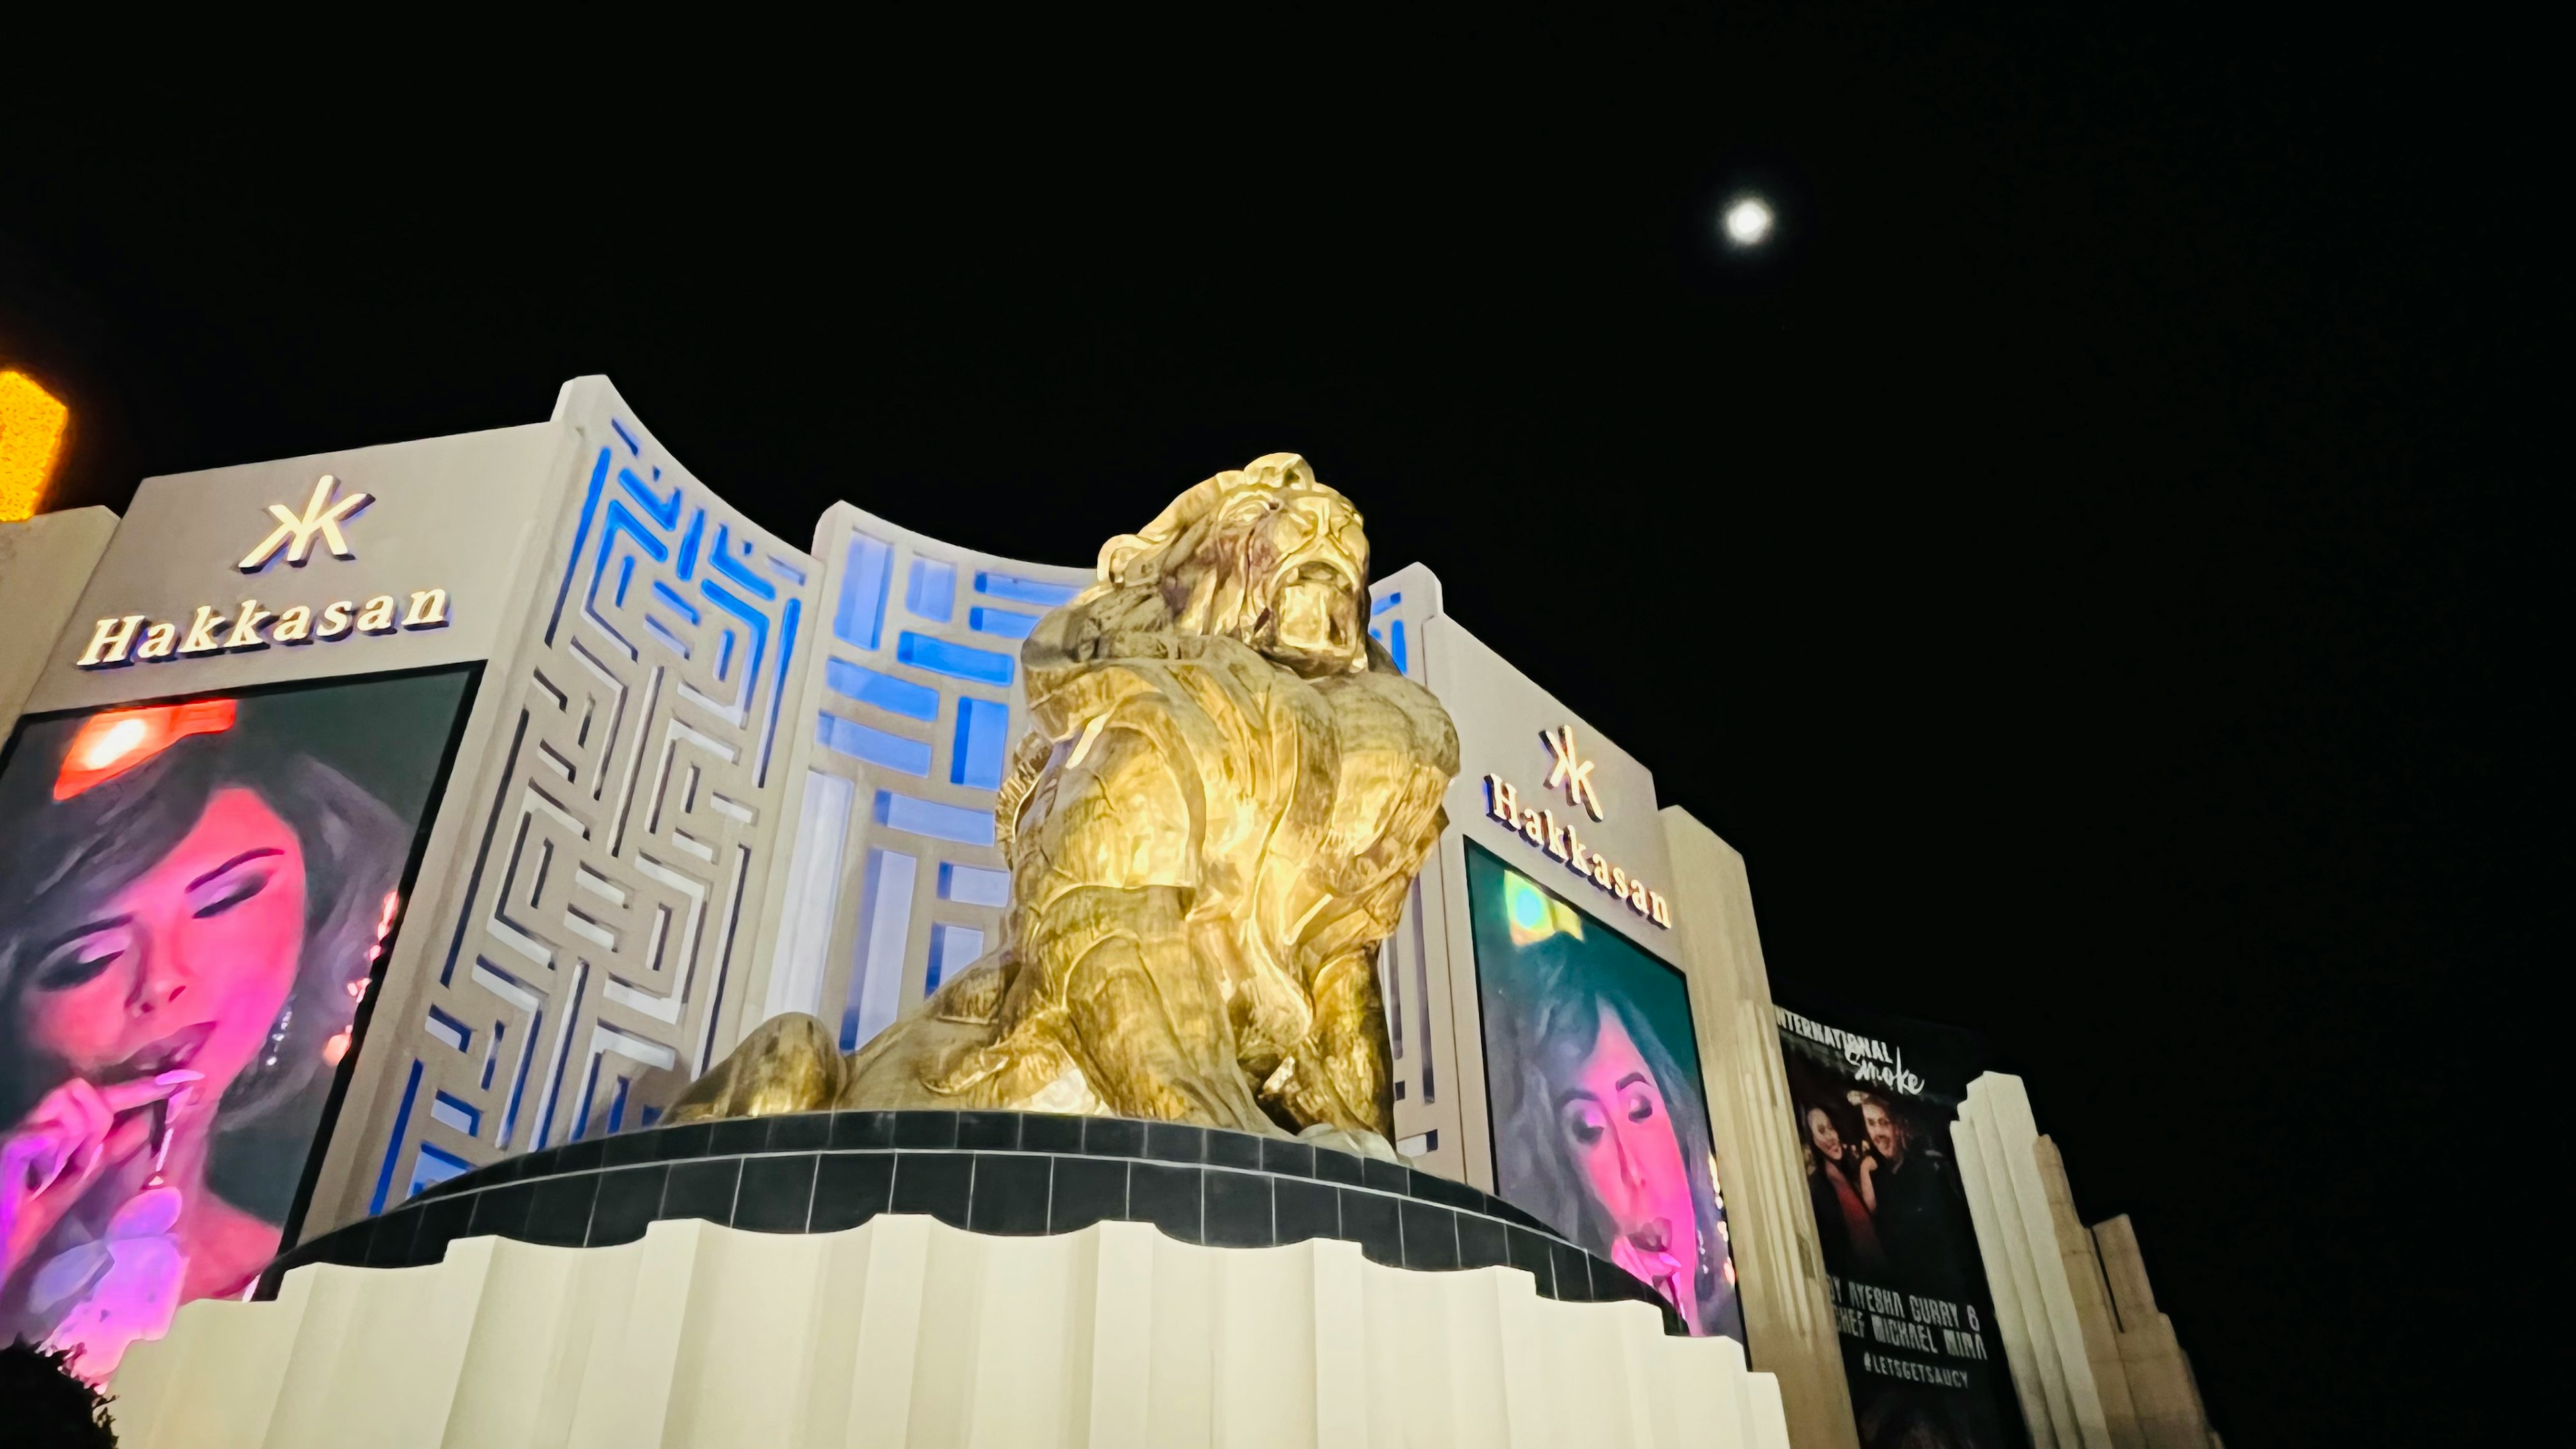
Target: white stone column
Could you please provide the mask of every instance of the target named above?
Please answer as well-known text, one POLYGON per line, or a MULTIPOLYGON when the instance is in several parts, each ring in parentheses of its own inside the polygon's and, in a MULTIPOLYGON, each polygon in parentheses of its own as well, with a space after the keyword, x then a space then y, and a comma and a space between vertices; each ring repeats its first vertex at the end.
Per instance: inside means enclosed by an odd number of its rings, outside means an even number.
MULTIPOLYGON (((2013 1295, 2027 1335, 2026 1365, 2040 1380, 2049 1422, 2030 1421, 2033 1440, 2074 1449, 2143 1449, 2092 1240, 2077 1221, 2055 1145, 2038 1133, 2024 1086, 2018 1077, 1989 1072, 1970 1082, 1959 1120, 1974 1133, 1973 1157, 1962 1154, 1981 1246, 1999 1308, 2007 1291, 2013 1295)), ((2014 1357, 2007 1338, 2008 1359, 2018 1379, 2027 1367, 2014 1357)))
POLYGON ((1854 1419, 1787 1083, 1745 862, 1741 854, 1679 806, 1661 811, 1674 873, 1671 895, 1683 947, 1714 1145, 1751 1355, 1776 1380, 1787 1423, 1800 1449, 1857 1449, 1854 1419))

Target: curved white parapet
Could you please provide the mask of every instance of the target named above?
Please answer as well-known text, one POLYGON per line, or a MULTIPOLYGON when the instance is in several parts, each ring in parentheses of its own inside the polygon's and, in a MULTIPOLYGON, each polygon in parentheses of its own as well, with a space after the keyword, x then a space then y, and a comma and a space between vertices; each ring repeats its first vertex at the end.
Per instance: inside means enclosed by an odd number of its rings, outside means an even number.
POLYGON ((958 1231, 925 1217, 888 1215, 839 1234, 767 1235, 683 1220, 655 1223, 641 1243, 601 1249, 548 1248, 488 1237, 455 1242, 440 1266, 406 1269, 301 1268, 288 1275, 276 1302, 189 1304, 165 1340, 135 1345, 114 1382, 116 1424, 126 1449, 302 1449, 306 1446, 1127 1446, 1653 1446, 1657 1449, 1787 1449, 1778 1390, 1729 1340, 1671 1338, 1645 1305, 1548 1301, 1518 1269, 1419 1273, 1366 1262, 1355 1244, 1327 1239, 1261 1250, 1181 1244, 1140 1223, 1110 1222, 1055 1237, 1002 1237, 958 1231))

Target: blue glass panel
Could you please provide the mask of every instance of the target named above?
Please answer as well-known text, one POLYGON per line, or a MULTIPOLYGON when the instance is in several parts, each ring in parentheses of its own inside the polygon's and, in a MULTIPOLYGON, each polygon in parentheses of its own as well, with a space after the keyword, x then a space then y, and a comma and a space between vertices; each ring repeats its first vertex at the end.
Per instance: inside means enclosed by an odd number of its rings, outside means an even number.
POLYGON ((1078 586, 1053 584, 1000 573, 980 572, 976 575, 975 586, 978 591, 996 598, 1051 608, 1069 601, 1080 591, 1078 586))
POLYGON ((1374 601, 1371 610, 1372 616, 1401 604, 1403 595, 1399 592, 1394 592, 1374 601))
POLYGON ((479 1137, 480 1109, 443 1091, 436 1091, 429 1111, 432 1119, 469 1138, 479 1137))
POLYGON ((427 1188, 462 1174, 472 1168, 468 1162, 425 1141, 420 1146, 407 1196, 415 1196, 427 1188))
POLYGON ((953 617, 956 571, 953 564, 916 557, 911 564, 906 596, 906 609, 922 618, 945 622, 953 617))
POLYGON ((433 1004, 428 1009, 427 1031, 432 1037, 445 1043, 461 1053, 467 1051, 473 1035, 473 1028, 433 1004))
POLYGON ((871 1039, 897 1016, 917 864, 914 855, 874 848, 869 854, 856 954, 842 1022, 841 1048, 848 1052, 871 1039))
POLYGON ((1388 648, 1398 672, 1406 672, 1408 668, 1408 656, 1405 623, 1399 619, 1390 622, 1388 648))
POLYGON ((941 982, 970 965, 984 953, 984 934, 980 929, 943 923, 933 925, 925 986, 925 995, 937 988, 941 982))
POLYGON ((880 646, 882 618, 892 555, 891 545, 863 534, 854 534, 850 543, 833 625, 836 636, 854 646, 872 650, 880 646))
POLYGON ((833 693, 901 715, 925 721, 936 720, 941 697, 936 689, 880 673, 836 657, 826 661, 826 685, 833 693))
POLYGON ((993 813, 946 805, 890 791, 879 791, 876 804, 876 821, 894 829, 965 844, 991 846, 995 839, 993 813))
POLYGON ((835 716, 823 711, 817 717, 817 742, 834 751, 892 769, 927 777, 931 765, 933 749, 929 742, 909 739, 835 716))
POLYGON ((1011 879, 1008 872, 943 862, 938 876, 938 893, 942 900, 992 907, 1004 907, 1009 904, 1011 879))
POLYGON ((1020 611, 979 606, 970 610, 970 625, 973 630, 1016 639, 1025 638, 1032 632, 1040 616, 1020 611))
POLYGON ((1013 679, 1015 661, 1012 655, 972 648, 904 630, 899 636, 897 656, 902 663, 973 682, 1007 686, 1013 679))
POLYGON ((371 1198, 370 1214, 381 1214, 392 1185, 396 1162, 405 1144, 411 1112, 422 1077, 423 1064, 416 1059, 411 1065, 377 1183, 371 1198))
POLYGON ((952 783, 996 790, 1001 782, 1009 723, 1008 705, 972 697, 960 697, 952 759, 952 783))

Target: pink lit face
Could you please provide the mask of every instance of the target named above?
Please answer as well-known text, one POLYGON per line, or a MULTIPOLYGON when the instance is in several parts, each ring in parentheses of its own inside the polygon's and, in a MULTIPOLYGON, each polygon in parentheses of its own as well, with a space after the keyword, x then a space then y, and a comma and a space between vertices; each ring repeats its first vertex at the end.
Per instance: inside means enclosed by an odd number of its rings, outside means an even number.
POLYGON ((305 868, 296 833, 253 792, 235 787, 216 793, 190 833, 146 873, 126 886, 37 961, 19 1002, 25 1038, 39 1050, 92 1083, 107 1084, 185 1067, 205 1075, 195 1110, 205 1112, 262 1048, 295 982, 305 930, 305 868))
POLYGON ((1840 1162, 1844 1154, 1844 1145, 1828 1113, 1820 1108, 1811 1108, 1806 1117, 1811 1141, 1819 1155, 1830 1162, 1840 1162))
POLYGON ((1604 1011, 1597 1041, 1574 1082, 1559 1096, 1559 1125, 1596 1199, 1613 1219, 1616 1236, 1610 1256, 1673 1303, 1698 1332, 1696 1278, 1700 1249, 1692 1184, 1666 1099, 1635 1044, 1615 1014, 1604 1011))

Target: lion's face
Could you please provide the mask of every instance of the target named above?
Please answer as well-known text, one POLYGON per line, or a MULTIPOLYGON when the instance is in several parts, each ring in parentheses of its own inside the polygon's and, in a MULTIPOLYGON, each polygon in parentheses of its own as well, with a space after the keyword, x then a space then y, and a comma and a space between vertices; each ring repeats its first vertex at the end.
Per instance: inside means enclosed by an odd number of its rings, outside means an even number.
POLYGON ((1152 588, 1159 593, 1175 631, 1235 638, 1302 676, 1313 678, 1368 669, 1368 548, 1360 515, 1341 494, 1319 482, 1303 458, 1282 452, 1257 459, 1244 470, 1221 473, 1189 489, 1141 532, 1108 540, 1098 566, 1102 590, 1152 588))
POLYGON ((1365 668, 1368 554, 1360 516, 1347 500, 1327 488, 1251 486, 1227 499, 1219 513, 1210 552, 1241 571, 1244 599, 1231 632, 1271 658, 1308 677, 1365 668))
POLYGON ((1273 454, 1194 486, 1142 532, 1111 539, 1103 548, 1100 571, 1103 588, 1154 587, 1169 611, 1171 627, 1182 632, 1233 637, 1302 676, 1311 678, 1367 670, 1368 550, 1361 517, 1342 495, 1317 481, 1305 461, 1293 454, 1273 454))

